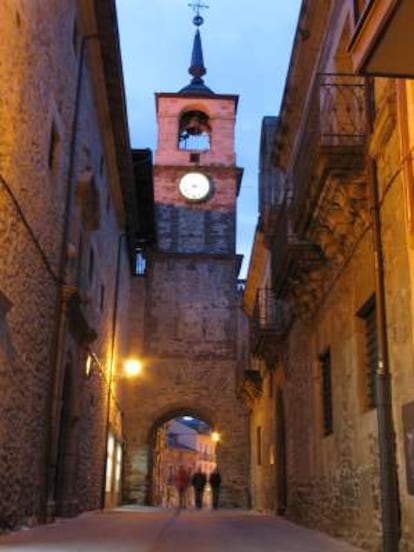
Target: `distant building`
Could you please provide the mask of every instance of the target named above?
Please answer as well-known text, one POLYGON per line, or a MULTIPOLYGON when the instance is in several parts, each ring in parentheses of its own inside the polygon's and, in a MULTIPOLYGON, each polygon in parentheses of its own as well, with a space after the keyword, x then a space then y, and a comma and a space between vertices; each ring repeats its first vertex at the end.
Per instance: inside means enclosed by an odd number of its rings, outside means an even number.
MULTIPOLYGON (((216 468, 216 448, 217 444, 212 435, 212 430, 205 423, 195 419, 188 421, 181 418, 172 420, 163 426, 159 431, 165 434, 165 439, 158 444, 158 460, 154 465, 154 481, 158 482, 159 489, 155 493, 158 499, 154 498, 154 502, 168 506, 176 506, 178 502, 178 496, 175 489, 175 477, 180 466, 185 468, 189 477, 189 487, 187 495, 187 506, 194 506, 194 499, 191 484, 191 478, 196 470, 200 469, 208 476, 216 468)), ((208 506, 211 502, 210 490, 206 488, 204 504, 208 506)))

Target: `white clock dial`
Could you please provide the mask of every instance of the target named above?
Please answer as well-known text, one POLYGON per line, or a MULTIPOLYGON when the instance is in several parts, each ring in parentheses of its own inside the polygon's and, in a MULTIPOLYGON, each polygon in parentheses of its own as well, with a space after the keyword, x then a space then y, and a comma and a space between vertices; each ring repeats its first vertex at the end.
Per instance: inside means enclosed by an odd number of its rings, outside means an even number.
POLYGON ((211 188, 211 184, 209 178, 205 175, 201 173, 197 172, 191 172, 184 175, 181 179, 179 183, 179 189, 182 195, 187 199, 191 200, 198 201, 202 200, 206 198, 210 192, 211 188))

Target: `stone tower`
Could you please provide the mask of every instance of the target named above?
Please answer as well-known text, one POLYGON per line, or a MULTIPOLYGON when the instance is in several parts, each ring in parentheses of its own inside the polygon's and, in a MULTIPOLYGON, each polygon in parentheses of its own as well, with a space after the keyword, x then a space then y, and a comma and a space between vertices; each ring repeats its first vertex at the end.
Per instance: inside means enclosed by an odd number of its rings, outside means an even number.
POLYGON ((237 166, 234 148, 234 129, 238 96, 217 94, 206 86, 202 78, 205 72, 200 32, 201 18, 198 14, 193 20, 196 26, 190 71, 191 83, 176 93, 157 93, 156 100, 159 132, 154 171, 154 192, 156 216, 157 245, 148 256, 145 281, 137 283, 136 297, 132 304, 131 348, 143 356, 145 363, 144 377, 126 386, 127 464, 125 478, 126 499, 153 502, 151 494, 156 431, 166 421, 178 415, 188 414, 204 420, 221 434, 216 460, 223 477, 222 501, 224 505, 245 507, 247 503, 248 471, 248 417, 236 397, 236 375, 238 368, 237 328, 238 308, 237 280, 241 258, 235 253, 236 203, 242 172, 237 166), (140 352, 136 344, 143 332, 143 345, 140 352), (142 316, 136 316, 141 307, 142 316))

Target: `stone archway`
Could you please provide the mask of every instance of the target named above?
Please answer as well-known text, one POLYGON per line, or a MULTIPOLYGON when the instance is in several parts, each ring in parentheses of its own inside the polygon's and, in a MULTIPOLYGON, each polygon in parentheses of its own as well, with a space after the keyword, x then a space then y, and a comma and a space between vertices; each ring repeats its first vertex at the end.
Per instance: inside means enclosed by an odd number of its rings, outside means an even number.
POLYGON ((147 379, 130 384, 125 396, 125 437, 126 441, 123 486, 123 502, 152 505, 153 501, 152 490, 153 486, 152 473, 154 459, 153 454, 158 428, 167 421, 183 415, 188 415, 203 421, 219 432, 222 437, 216 451, 216 462, 223 476, 221 504, 226 507, 239 507, 246 508, 248 504, 248 490, 247 415, 236 401, 230 403, 226 402, 226 397, 201 391, 200 389, 194 390, 194 397, 189 397, 181 402, 177 402, 176 398, 185 393, 180 390, 176 390, 172 385, 168 392, 154 393, 157 387, 151 375, 147 379))
POLYGON ((158 505, 154 495, 155 483, 154 479, 155 475, 155 456, 157 448, 157 437, 159 429, 167 422, 173 419, 185 416, 190 416, 196 419, 203 421, 213 429, 218 430, 213 413, 207 409, 196 407, 190 405, 186 406, 182 405, 173 405, 165 410, 154 422, 150 428, 147 438, 148 450, 148 467, 146 483, 145 503, 148 505, 158 505))

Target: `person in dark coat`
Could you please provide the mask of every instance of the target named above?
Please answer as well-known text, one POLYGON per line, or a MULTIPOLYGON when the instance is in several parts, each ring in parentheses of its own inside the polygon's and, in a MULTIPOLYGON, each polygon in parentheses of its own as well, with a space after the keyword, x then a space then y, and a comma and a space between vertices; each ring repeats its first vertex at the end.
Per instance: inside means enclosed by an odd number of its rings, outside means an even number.
POLYGON ((209 483, 211 487, 212 491, 213 499, 213 509, 218 509, 219 500, 219 496, 221 483, 221 476, 217 468, 210 474, 209 481, 209 483))
POLYGON ((201 510, 203 503, 203 496, 204 490, 207 480, 206 475, 202 472, 199 466, 197 470, 193 475, 192 480, 192 484, 194 488, 195 498, 195 503, 197 508, 201 510))

